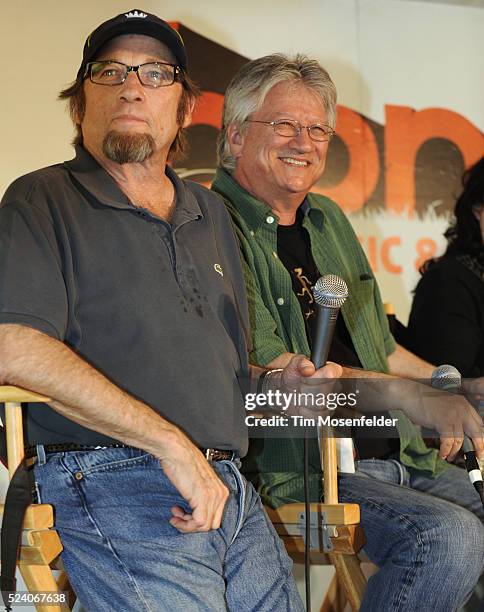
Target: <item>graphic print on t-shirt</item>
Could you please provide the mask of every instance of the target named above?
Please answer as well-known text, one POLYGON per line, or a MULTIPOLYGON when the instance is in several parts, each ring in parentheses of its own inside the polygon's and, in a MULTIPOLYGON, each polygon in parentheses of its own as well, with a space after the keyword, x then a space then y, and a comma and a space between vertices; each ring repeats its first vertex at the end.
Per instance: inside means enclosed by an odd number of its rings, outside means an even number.
POLYGON ((296 292, 300 302, 303 315, 306 321, 310 318, 314 316, 316 312, 313 306, 314 304, 314 299, 312 291, 313 284, 303 272, 303 267, 297 267, 290 270, 291 276, 297 281, 292 285, 300 283, 300 287, 296 292))

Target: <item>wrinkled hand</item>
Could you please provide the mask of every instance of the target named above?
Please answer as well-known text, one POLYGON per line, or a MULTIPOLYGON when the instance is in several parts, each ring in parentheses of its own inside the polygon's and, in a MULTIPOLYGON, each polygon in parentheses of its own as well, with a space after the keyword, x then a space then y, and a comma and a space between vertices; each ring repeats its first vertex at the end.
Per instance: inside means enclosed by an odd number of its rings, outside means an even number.
POLYGON ((180 506, 175 506, 171 509, 173 516, 169 523, 183 533, 202 532, 219 528, 221 523, 223 511, 230 492, 200 451, 180 430, 176 429, 170 435, 170 440, 167 444, 168 448, 158 457, 166 475, 182 496, 190 505, 192 512, 187 514, 180 506))
POLYGON ((415 411, 408 415, 414 423, 438 431, 440 438, 440 457, 449 461, 453 461, 462 445, 464 438, 464 432, 472 441, 478 458, 484 459, 483 420, 463 396, 450 394, 442 391, 437 400, 429 401, 424 400, 423 405, 416 406, 415 411))
MULTIPOLYGON (((334 383, 327 379, 337 379, 342 376, 343 370, 341 366, 332 362, 327 362, 327 364, 317 370, 312 362, 306 357, 302 355, 295 355, 281 373, 281 386, 290 392, 295 390, 304 393, 309 393, 312 391, 316 393, 328 393, 333 389, 334 383)), ((290 414, 300 414, 304 416, 314 416, 314 410, 309 407, 295 405, 289 409, 290 414)), ((322 411, 322 407, 317 407, 317 411, 322 411)))
POLYGON ((299 387, 300 384, 309 381, 313 381, 317 379, 327 379, 340 378, 343 372, 342 366, 329 361, 325 366, 317 370, 312 362, 308 358, 303 355, 294 355, 289 363, 284 369, 281 374, 281 380, 284 387, 289 389, 299 387))

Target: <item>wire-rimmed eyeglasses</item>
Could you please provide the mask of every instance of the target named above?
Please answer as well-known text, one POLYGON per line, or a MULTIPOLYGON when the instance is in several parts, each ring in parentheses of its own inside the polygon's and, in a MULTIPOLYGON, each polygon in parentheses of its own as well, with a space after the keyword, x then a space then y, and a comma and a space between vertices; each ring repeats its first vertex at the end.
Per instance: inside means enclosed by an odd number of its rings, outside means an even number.
POLYGON ((155 88, 169 86, 178 80, 181 71, 179 66, 162 62, 151 62, 145 63, 135 66, 131 66, 120 62, 109 60, 91 62, 87 63, 84 78, 89 77, 92 83, 110 86, 116 86, 124 83, 127 77, 129 72, 135 72, 141 84, 148 87, 155 88))
POLYGON ((302 129, 306 129, 310 138, 314 141, 319 142, 329 141, 334 136, 335 132, 329 125, 317 123, 309 126, 300 124, 298 121, 285 119, 270 121, 265 121, 248 119, 245 121, 250 122, 271 125, 275 133, 282 136, 290 138, 299 136, 302 129))

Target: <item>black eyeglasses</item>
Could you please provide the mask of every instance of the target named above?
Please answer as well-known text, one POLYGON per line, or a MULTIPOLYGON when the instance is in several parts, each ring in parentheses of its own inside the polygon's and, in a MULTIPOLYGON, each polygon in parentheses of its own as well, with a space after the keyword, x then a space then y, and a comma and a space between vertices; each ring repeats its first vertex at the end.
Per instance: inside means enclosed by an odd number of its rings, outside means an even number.
POLYGON ((155 88, 170 86, 179 79, 181 69, 177 65, 161 62, 150 62, 134 66, 130 66, 120 62, 109 60, 102 61, 90 62, 86 65, 85 78, 89 77, 92 83, 110 86, 116 86, 124 83, 127 77, 129 72, 135 72, 141 84, 148 87, 155 88))
POLYGON ((246 121, 249 122, 271 125, 275 133, 282 136, 290 138, 299 136, 302 129, 306 129, 310 138, 314 141, 320 142, 329 141, 334 136, 335 132, 330 126, 318 123, 308 126, 302 125, 297 121, 284 119, 273 121, 264 121, 247 119, 246 121))

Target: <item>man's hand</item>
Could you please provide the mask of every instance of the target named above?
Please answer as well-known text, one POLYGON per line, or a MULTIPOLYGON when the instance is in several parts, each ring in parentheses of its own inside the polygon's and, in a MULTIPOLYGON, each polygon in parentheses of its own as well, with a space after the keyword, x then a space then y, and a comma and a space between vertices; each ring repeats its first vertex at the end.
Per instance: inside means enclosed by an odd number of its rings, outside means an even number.
POLYGON ((413 422, 419 425, 436 430, 440 436, 440 457, 449 461, 453 461, 462 445, 465 433, 472 441, 478 458, 484 459, 483 420, 463 396, 451 394, 443 391, 438 394, 437 398, 425 399, 421 405, 413 404, 414 409, 405 409, 406 414, 413 422))
MULTIPOLYGON (((280 385, 281 389, 290 392, 299 392, 309 396, 313 392, 316 394, 323 393, 330 393, 333 389, 335 380, 341 377, 343 370, 341 366, 333 362, 329 362, 324 366, 317 370, 312 362, 306 357, 302 355, 295 355, 286 366, 281 373, 280 385)), ((313 407, 307 405, 302 406, 297 403, 289 407, 288 414, 315 417, 315 403, 313 407)), ((325 410, 320 406, 317 407, 318 412, 325 410)))
POLYGON ((343 370, 341 366, 333 362, 329 362, 324 366, 317 370, 312 362, 306 357, 302 355, 295 355, 286 366, 281 373, 281 382, 284 387, 288 389, 298 388, 303 383, 311 381, 312 383, 316 379, 335 379, 341 377, 343 370))
POLYGON ((166 475, 179 492, 182 497, 186 499, 192 509, 192 513, 185 513, 183 509, 178 506, 172 507, 173 517, 170 521, 171 525, 183 533, 202 532, 219 528, 221 523, 224 507, 229 495, 228 489, 215 472, 198 448, 179 429, 174 429, 168 445, 169 449, 159 456, 161 464, 166 475))

